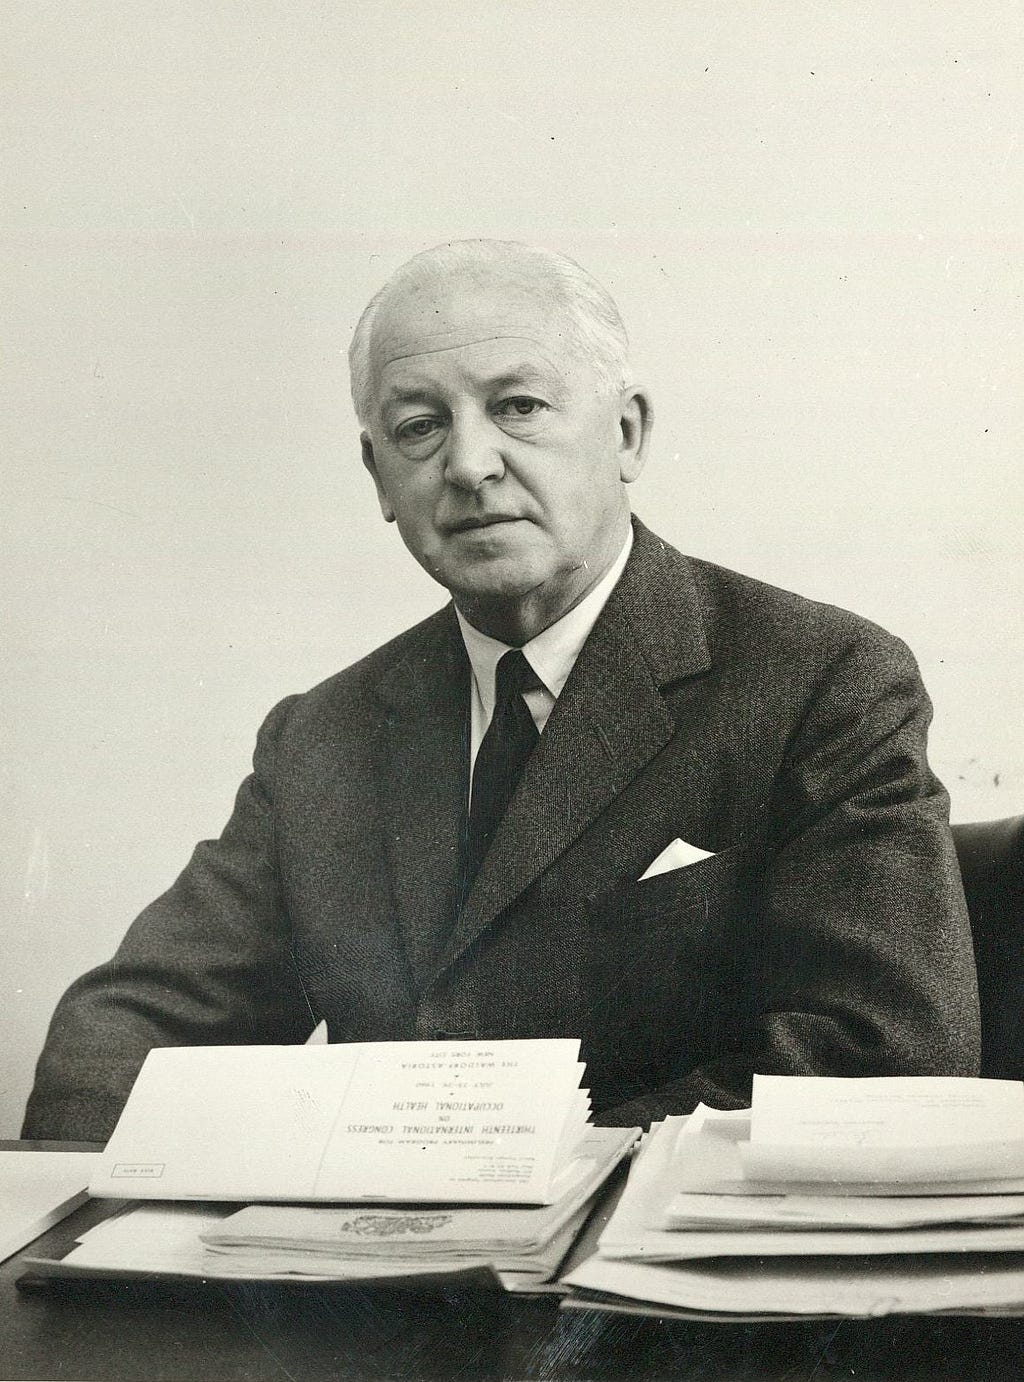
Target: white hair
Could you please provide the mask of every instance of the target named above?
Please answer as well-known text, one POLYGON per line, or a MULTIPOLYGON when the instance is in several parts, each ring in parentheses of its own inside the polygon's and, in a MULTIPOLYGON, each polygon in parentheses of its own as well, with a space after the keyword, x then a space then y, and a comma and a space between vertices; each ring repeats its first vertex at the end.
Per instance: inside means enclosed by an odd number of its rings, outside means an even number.
POLYGON ((627 385, 629 372, 629 339, 615 303, 605 289, 574 260, 558 252, 513 241, 477 239, 447 242, 421 252, 402 264, 370 301, 357 323, 349 350, 352 398, 359 423, 366 425, 371 404, 372 378, 371 350, 375 321, 381 305, 407 282, 441 281, 458 270, 480 275, 490 269, 517 264, 535 270, 539 293, 548 288, 553 289, 563 307, 565 332, 570 344, 593 366, 601 383, 612 390, 627 385))

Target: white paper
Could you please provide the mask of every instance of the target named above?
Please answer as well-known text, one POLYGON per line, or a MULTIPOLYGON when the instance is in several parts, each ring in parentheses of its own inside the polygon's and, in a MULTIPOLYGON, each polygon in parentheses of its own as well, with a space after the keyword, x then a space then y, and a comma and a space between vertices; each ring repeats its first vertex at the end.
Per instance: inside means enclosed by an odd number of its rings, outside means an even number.
MULTIPOLYGON (((781 1185, 779 1181, 755 1180, 745 1175, 740 1151, 749 1139, 750 1110, 722 1112, 699 1106, 688 1118, 675 1120, 679 1126, 679 1134, 674 1143, 671 1186, 679 1192, 708 1193, 723 1196, 779 1196, 781 1185)), ((958 1195, 993 1195, 1024 1194, 1024 1177, 1003 1179, 959 1180, 953 1185, 948 1181, 913 1181, 912 1190, 915 1195, 949 1196, 952 1190, 958 1195)), ((825 1190, 832 1197, 864 1195, 864 1184, 829 1181, 826 1188, 821 1181, 786 1181, 785 1188, 788 1195, 802 1194, 820 1196, 825 1190)), ((870 1183, 872 1198, 907 1196, 908 1184, 904 1181, 870 1183)))
POLYGON ((647 1233, 639 1243, 617 1245, 602 1241, 599 1255, 610 1258, 639 1258, 646 1261, 682 1261, 700 1258, 818 1256, 860 1256, 954 1252, 1001 1252, 1024 1253, 1024 1224, 1002 1226, 960 1226, 945 1228, 927 1228, 851 1230, 786 1229, 721 1231, 687 1230, 647 1233))
POLYGON ((906 1187, 942 1182, 950 1192, 962 1183, 990 1178, 1001 1180, 1024 1176, 1024 1143, 996 1143, 965 1146, 958 1144, 922 1143, 916 1146, 886 1147, 830 1147, 790 1146, 763 1147, 752 1143, 740 1147, 740 1158, 745 1178, 778 1184, 795 1182, 818 1183, 825 1187, 838 1183, 857 1186, 891 1183, 906 1187))
POLYGON ((859 1078, 754 1076, 749 1145, 740 1148, 741 1165, 747 1178, 773 1181, 920 1182, 976 1180, 1024 1175, 1024 1083, 953 1077, 901 1077, 859 1078))
POLYGON ((87 1198, 86 1188, 99 1154, 84 1152, 12 1151, 0 1151, 0 1261, 7 1259, 81 1205, 87 1198))
POLYGON ((711 1314, 880 1316, 892 1313, 1004 1309, 1024 1306, 1024 1257, 996 1258, 957 1254, 938 1257, 853 1259, 849 1258, 791 1258, 774 1261, 768 1271, 756 1260, 739 1258, 670 1265, 651 1265, 592 1257, 561 1279, 564 1284, 711 1314))
POLYGON ((830 1228, 843 1229, 888 1229, 948 1225, 954 1223, 978 1224, 1024 1222, 1024 1195, 941 1196, 894 1196, 880 1197, 791 1194, 775 1195, 729 1195, 681 1193, 671 1198, 665 1211, 662 1227, 669 1229, 744 1228, 780 1228, 790 1230, 830 1228))
POLYGON ((583 1072, 574 1040, 497 1042, 425 1042, 331 1045, 162 1048, 150 1052, 89 1188, 93 1195, 145 1199, 527 1203, 551 1203, 559 1149, 574 1146, 585 1128, 588 1104, 579 1087, 583 1072))
POLYGON ((603 1256, 629 1257, 663 1249, 673 1252, 678 1243, 679 1233, 660 1230, 664 1208, 671 1195, 672 1179, 670 1173, 675 1145, 686 1123, 685 1117, 671 1117, 653 1125, 631 1165, 628 1179, 616 1206, 598 1241, 598 1251, 603 1256))

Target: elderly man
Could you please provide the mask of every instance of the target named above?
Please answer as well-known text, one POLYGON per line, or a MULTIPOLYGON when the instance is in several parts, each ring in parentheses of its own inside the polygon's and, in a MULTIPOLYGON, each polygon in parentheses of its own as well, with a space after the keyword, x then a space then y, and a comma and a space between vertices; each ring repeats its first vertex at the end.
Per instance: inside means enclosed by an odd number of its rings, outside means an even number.
POLYGON ((630 517, 625 487, 641 472, 649 443, 651 406, 629 371, 625 335, 613 302, 575 263, 548 252, 497 242, 462 242, 428 251, 403 266, 363 313, 351 349, 354 400, 382 513, 453 602, 359 663, 271 711, 224 835, 200 845, 178 882, 136 920, 114 958, 71 986, 54 1017, 27 1112, 27 1135, 105 1138, 150 1047, 175 1043, 301 1042, 322 1019, 332 1040, 581 1036, 597 1121, 637 1124, 705 1101, 728 1108, 748 1101, 752 1073, 976 1074, 979 1038, 970 935, 946 821, 947 799, 924 758, 930 706, 907 648, 867 621, 681 555, 630 517))

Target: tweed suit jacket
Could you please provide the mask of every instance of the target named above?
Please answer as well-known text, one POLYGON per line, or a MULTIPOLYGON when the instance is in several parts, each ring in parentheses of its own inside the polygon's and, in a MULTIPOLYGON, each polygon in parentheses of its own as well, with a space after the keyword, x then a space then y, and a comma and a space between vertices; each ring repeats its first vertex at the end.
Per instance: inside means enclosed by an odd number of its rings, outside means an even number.
POLYGON ((75 983, 58 1006, 38 1069, 24 1131, 34 1137, 103 1138, 109 1133, 147 1050, 163 1043, 301 1042, 322 1018, 332 1041, 580 1036, 598 1121, 632 1123, 690 1109, 701 1099, 726 1108, 749 1101, 751 1072, 840 1074, 978 1073, 978 1016, 971 939, 947 822, 947 797, 925 762, 930 707, 911 654, 899 641, 862 619, 679 554, 637 522, 634 549, 565 686, 462 910, 457 909, 468 774, 469 665, 451 605, 312 691, 282 702, 268 717, 222 838, 200 844, 180 879, 134 923, 113 959, 75 983), (692 866, 639 881, 649 864, 677 836, 714 854, 692 866))

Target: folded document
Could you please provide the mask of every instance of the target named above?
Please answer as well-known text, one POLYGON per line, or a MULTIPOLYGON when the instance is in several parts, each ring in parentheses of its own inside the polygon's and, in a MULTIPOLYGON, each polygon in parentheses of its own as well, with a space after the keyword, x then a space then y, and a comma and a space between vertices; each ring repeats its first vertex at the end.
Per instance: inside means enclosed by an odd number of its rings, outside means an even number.
POLYGON ((1017 1081, 953 1077, 792 1077, 755 1075, 749 1137, 739 1148, 744 1177, 766 1181, 814 1181, 875 1184, 895 1181, 902 1185, 1024 1176, 1024 1085, 1017 1081))
POLYGON ((575 1149, 588 1126, 589 1103, 576 1039, 506 1041, 361 1043, 327 1045, 159 1048, 149 1053, 89 1186, 91 1195, 131 1199, 313 1202, 554 1203, 573 1180, 575 1149))

